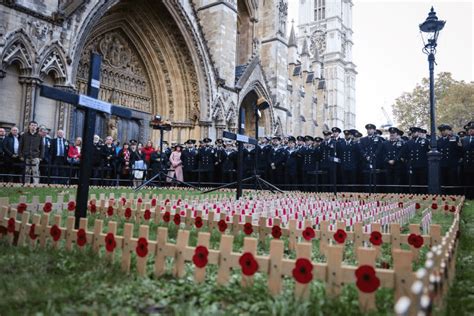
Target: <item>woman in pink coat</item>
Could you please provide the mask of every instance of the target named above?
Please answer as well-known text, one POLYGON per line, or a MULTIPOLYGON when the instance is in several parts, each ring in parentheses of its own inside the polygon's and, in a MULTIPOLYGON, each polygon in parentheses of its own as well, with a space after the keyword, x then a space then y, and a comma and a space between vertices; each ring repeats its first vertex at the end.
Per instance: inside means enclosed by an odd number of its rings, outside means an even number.
MULTIPOLYGON (((170 161, 172 171, 169 172, 168 176, 173 177, 180 181, 183 181, 183 173, 181 157, 181 152, 182 148, 181 145, 176 145, 173 152, 171 154, 169 159, 170 161)), ((168 183, 172 180, 168 178, 168 183)))

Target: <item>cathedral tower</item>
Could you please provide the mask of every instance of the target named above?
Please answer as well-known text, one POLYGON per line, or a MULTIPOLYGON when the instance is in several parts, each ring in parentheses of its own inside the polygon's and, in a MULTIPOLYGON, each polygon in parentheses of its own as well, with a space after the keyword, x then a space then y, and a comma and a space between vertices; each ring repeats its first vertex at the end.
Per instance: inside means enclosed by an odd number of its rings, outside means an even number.
POLYGON ((355 127, 355 87, 356 67, 352 60, 352 8, 353 4, 351 0, 300 0, 299 7, 298 43, 303 43, 306 39, 305 33, 309 34, 310 40, 310 52, 312 57, 316 62, 318 69, 313 69, 317 74, 322 68, 321 76, 325 78, 325 82, 327 95, 325 107, 325 122, 329 128, 335 126, 346 129, 355 127))

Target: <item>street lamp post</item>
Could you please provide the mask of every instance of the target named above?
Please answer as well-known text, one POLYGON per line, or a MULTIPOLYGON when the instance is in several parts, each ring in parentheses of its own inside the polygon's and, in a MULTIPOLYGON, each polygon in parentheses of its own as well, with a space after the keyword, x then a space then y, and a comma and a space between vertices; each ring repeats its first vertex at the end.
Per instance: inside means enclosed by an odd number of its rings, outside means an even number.
POLYGON ((434 78, 434 72, 435 56, 437 44, 437 40, 439 33, 444 27, 446 21, 439 20, 432 6, 427 18, 419 27, 422 37, 424 46, 423 48, 423 52, 428 55, 430 79, 430 134, 431 132, 430 145, 431 149, 428 153, 428 193, 433 194, 440 194, 439 164, 441 155, 437 148, 435 112, 434 78))

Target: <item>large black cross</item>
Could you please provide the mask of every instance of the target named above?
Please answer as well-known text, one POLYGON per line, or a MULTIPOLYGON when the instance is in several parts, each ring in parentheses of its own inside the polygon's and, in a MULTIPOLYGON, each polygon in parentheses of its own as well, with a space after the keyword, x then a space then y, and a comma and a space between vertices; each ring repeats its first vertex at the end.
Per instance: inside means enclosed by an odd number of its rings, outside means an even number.
POLYGON ((75 223, 76 229, 79 225, 80 219, 87 216, 87 206, 89 191, 89 185, 92 167, 93 139, 97 112, 102 112, 125 118, 131 118, 132 112, 128 109, 105 102, 98 99, 100 84, 101 55, 91 53, 91 59, 87 95, 70 93, 59 89, 42 85, 40 87, 40 96, 70 104, 85 111, 85 116, 83 132, 83 140, 81 153, 79 181, 76 198, 75 223))

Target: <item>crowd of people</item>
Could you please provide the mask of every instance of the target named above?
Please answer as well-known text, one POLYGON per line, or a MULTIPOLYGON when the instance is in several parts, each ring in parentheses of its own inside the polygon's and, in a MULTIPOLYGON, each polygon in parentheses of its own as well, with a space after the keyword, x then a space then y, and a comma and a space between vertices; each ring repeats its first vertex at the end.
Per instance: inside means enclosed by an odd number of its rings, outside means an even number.
MULTIPOLYGON (((367 191, 372 187, 377 187, 377 191, 394 192, 408 191, 423 192, 427 183, 428 169, 428 152, 430 148, 430 138, 425 129, 413 126, 406 133, 395 127, 388 128, 388 137, 384 137, 374 124, 366 124, 367 136, 354 129, 341 131, 337 126, 323 133, 322 137, 305 136, 263 137, 258 140, 259 145, 244 144, 242 156, 243 178, 257 174, 278 187, 285 189, 332 191, 335 185, 341 191, 367 191)), ((196 184, 216 185, 236 181, 239 157, 236 141, 205 138, 201 141, 187 140, 184 145, 164 142, 162 150, 148 140, 144 145, 135 139, 120 145, 109 135, 103 140, 95 134, 93 144, 93 184, 110 185, 138 185, 162 171, 156 181, 171 182, 175 179, 196 184)), ((81 157, 82 141, 80 137, 68 142, 62 130, 58 130, 55 138, 49 137, 47 129, 32 121, 25 132, 19 133, 18 127, 12 127, 7 136, 5 129, 0 128, 0 180, 73 184, 76 178, 81 157)), ((437 148, 440 153, 440 181, 449 193, 464 192, 474 186, 474 121, 470 121, 460 133, 454 133, 450 125, 438 125, 437 148)))

